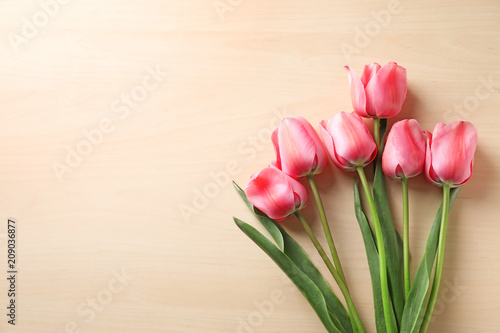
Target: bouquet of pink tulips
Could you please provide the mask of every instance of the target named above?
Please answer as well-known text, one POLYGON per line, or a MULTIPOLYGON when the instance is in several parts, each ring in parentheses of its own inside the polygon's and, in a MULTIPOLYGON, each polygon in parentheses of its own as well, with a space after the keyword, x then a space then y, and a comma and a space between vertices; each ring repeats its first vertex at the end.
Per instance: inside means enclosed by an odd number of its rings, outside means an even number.
POLYGON ((236 225, 274 260, 307 299, 328 332, 366 332, 349 291, 348 282, 341 265, 314 176, 322 172, 327 163, 328 155, 336 166, 344 170, 357 172, 368 206, 366 210, 362 205, 356 178, 354 182, 354 210, 364 243, 371 277, 377 332, 426 332, 436 303, 442 274, 448 215, 459 188, 471 178, 478 133, 471 123, 460 120, 447 125, 439 122, 432 133, 422 130, 415 119, 405 119, 397 122, 387 131, 387 120, 400 112, 407 93, 406 69, 393 62, 381 67, 375 63, 365 66, 361 78, 347 66, 354 113, 340 112, 327 121, 320 121, 321 139, 311 124, 303 118, 284 118, 272 135, 277 160, 252 176, 244 190, 235 184, 237 191, 272 238, 267 237, 245 222, 235 218, 236 225), (430 230, 424 255, 412 280, 410 275, 408 226, 409 222, 408 179, 423 172, 431 183, 443 188, 443 199, 430 230), (339 288, 345 301, 346 307, 331 289, 328 280, 318 270, 301 247, 285 230, 287 224, 280 222, 292 215, 296 217, 314 245, 339 288), (395 230, 386 191, 385 176, 401 180, 403 198, 403 237, 395 230), (306 178, 317 207, 328 246, 328 251, 320 243, 301 212, 308 200, 308 190, 299 180, 306 178), (364 171, 364 167, 374 162, 374 175, 371 189, 364 171), (373 137, 363 118, 373 119, 373 137))

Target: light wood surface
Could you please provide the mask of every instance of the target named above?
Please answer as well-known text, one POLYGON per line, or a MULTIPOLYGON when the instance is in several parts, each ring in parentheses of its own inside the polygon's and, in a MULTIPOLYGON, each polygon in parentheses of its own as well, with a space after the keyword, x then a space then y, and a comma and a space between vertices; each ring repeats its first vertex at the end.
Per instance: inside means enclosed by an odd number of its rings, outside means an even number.
MULTIPOLYGON (((463 188, 451 214, 443 278, 444 288, 429 332, 500 332, 500 264, 499 183, 500 69, 500 4, 497 0, 461 1, 287 1, 283 0, 87 1, 68 0, 12 1, 0 2, 0 236, 0 270, 7 276, 7 218, 14 218, 17 224, 16 326, 7 324, 8 280, 0 282, 0 332, 150 332, 195 333, 202 332, 299 333, 324 332, 322 325, 301 294, 289 282, 273 262, 235 227, 231 216, 237 216, 257 226, 230 184, 229 178, 244 186, 250 175, 271 162, 275 155, 268 136, 284 115, 307 117, 314 125, 342 110, 351 111, 347 74, 343 68, 347 63, 360 73, 365 63, 396 61, 408 70, 408 97, 399 118, 414 117, 429 131, 436 123, 462 119, 474 122, 480 135, 473 178, 463 188)), ((342 262, 358 309, 369 332, 374 332, 371 287, 361 235, 353 214, 352 174, 339 171, 330 165, 318 180, 342 262)), ((419 177, 410 181, 412 274, 420 260, 432 218, 440 202, 440 190, 419 177)), ((319 266, 321 262, 296 222, 291 219, 283 224, 301 243, 319 266)), ((388 182, 397 226, 401 227, 400 189, 397 182, 388 182)), ((315 231, 321 232, 313 206, 305 210, 315 231)))

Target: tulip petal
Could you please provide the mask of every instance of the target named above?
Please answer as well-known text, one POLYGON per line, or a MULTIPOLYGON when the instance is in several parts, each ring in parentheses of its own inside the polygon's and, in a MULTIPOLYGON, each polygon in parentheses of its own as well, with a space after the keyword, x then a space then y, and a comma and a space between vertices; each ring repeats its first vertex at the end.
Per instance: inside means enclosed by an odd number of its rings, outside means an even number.
POLYGON ((308 193, 305 187, 299 182, 293 179, 290 179, 290 183, 292 190, 294 194, 295 208, 295 210, 300 210, 305 207, 306 204, 308 200, 308 193))
POLYGON ((284 118, 279 126, 278 131, 279 152, 281 157, 281 165, 283 172, 294 177, 301 177, 311 173, 311 166, 313 165, 316 153, 316 148, 313 140, 306 129, 299 120, 292 118, 284 118))
POLYGON ((332 136, 326 128, 327 124, 323 119, 320 124, 321 134, 322 137, 329 155, 333 162, 338 168, 350 170, 354 168, 350 163, 340 156, 338 156, 335 150, 335 145, 334 145, 332 136))
POLYGON ((406 69, 398 65, 394 62, 390 62, 382 67, 380 69, 369 81, 366 88, 366 113, 373 117, 384 118, 389 118, 396 115, 400 112, 407 93, 407 80, 406 69))
POLYGON ((398 166, 398 159, 394 145, 393 135, 390 135, 394 129, 394 125, 387 138, 385 145, 385 148, 383 152, 382 159, 382 168, 385 175, 391 177, 396 178, 401 176, 397 174, 396 170, 398 166))
POLYGON ((315 146, 315 153, 317 161, 316 161, 315 165, 312 170, 315 174, 319 173, 323 170, 326 165, 327 161, 327 153, 321 140, 317 132, 307 120, 301 117, 298 118, 298 119, 304 127, 313 141, 315 146))
POLYGON ((376 145, 364 121, 355 113, 349 114, 345 112, 341 112, 329 120, 326 125, 326 129, 332 136, 334 144, 334 149, 338 160, 346 167, 353 168, 357 166, 362 166, 372 161, 376 154, 376 145))
POLYGON ((424 169, 425 155, 425 139, 419 123, 413 119, 405 119, 394 124, 388 136, 382 159, 382 165, 384 172, 387 176, 400 178, 403 177, 408 178, 413 177, 421 173, 424 169))
POLYGON ((341 163, 338 159, 336 154, 332 136, 331 135, 327 130, 326 127, 326 123, 323 119, 320 123, 320 130, 323 140, 324 143, 330 157, 336 166, 341 169, 346 168, 346 165, 341 163))
POLYGON ((440 181, 453 187, 458 186, 466 182, 471 177, 475 151, 477 143, 477 132, 473 125, 469 122, 461 121, 457 121, 445 126, 438 124, 434 132, 433 137, 434 137, 431 148, 432 158, 432 167, 440 181))
POLYGON ((366 87, 368 83, 375 74, 380 70, 381 66, 377 63, 373 63, 369 65, 365 65, 364 68, 361 78, 360 78, 363 85, 366 89, 366 87))
POLYGON ((282 172, 274 168, 265 168, 255 175, 252 178, 245 188, 245 192, 250 202, 256 207, 273 219, 281 219, 291 214, 295 207, 295 202, 292 190, 290 184, 282 179, 282 172))
POLYGON ((444 123, 441 122, 437 123, 433 131, 433 136, 438 135, 444 130, 447 125, 444 123))
POLYGON ((276 160, 276 161, 271 162, 272 165, 277 168, 281 170, 281 160, 279 147, 278 136, 278 129, 275 129, 272 134, 271 137, 272 142, 275 150, 276 160))
POLYGON ((249 201, 260 210, 273 219, 280 220, 287 217, 297 209, 304 207, 308 198, 307 191, 304 186, 297 181, 276 168, 271 167, 267 167, 252 176, 245 188, 245 192, 249 201))
POLYGON ((367 102, 365 91, 365 88, 361 80, 357 74, 348 66, 344 66, 348 73, 349 82, 351 94, 351 99, 353 108, 356 113, 363 117, 372 117, 367 112, 366 108, 367 102))
POLYGON ((428 131, 424 131, 427 137, 426 153, 425 164, 425 175, 429 182, 434 183, 440 184, 439 180, 432 166, 432 134, 428 131))

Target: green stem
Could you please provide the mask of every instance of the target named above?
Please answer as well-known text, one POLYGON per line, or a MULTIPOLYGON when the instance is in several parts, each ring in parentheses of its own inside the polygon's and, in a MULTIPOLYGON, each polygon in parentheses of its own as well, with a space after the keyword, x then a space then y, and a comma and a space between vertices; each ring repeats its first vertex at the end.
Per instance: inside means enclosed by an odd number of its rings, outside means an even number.
POLYGON ((377 148, 381 147, 380 146, 380 119, 378 118, 374 118, 374 138, 377 148))
POLYGON ((446 232, 449 212, 450 196, 450 185, 443 185, 443 202, 442 217, 439 237, 438 254, 436 265, 435 274, 433 283, 429 299, 427 308, 425 313, 424 318, 420 331, 421 333, 425 333, 429 325, 433 310, 437 299, 443 267, 445 245, 446 239, 446 232))
POLYGON ((324 232, 328 243, 335 267, 339 275, 346 285, 347 285, 346 279, 344 274, 338 254, 334 243, 329 225, 326 216, 325 212, 314 178, 314 174, 309 174, 307 177, 309 181, 318 209, 324 232))
POLYGON ((409 293, 411 284, 410 279, 409 254, 409 213, 408 190, 408 178, 404 178, 400 181, 402 182, 403 202, 403 239, 404 261, 404 274, 405 296, 405 300, 407 300, 409 293))
POLYGON ((354 322, 355 332, 360 332, 364 333, 364 329, 348 289, 347 286, 338 273, 329 259, 326 253, 306 221, 299 210, 294 214, 300 222, 314 245, 327 267, 330 272, 337 283, 346 301, 349 311, 352 316, 351 318, 354 322))
POLYGON ((391 314, 392 308, 388 286, 387 267, 385 249, 381 227, 378 214, 372 193, 369 187, 364 171, 362 167, 357 167, 356 170, 357 170, 365 192, 372 215, 372 218, 374 227, 379 258, 379 265, 383 305, 384 315, 387 332, 391 333, 395 332, 391 314))

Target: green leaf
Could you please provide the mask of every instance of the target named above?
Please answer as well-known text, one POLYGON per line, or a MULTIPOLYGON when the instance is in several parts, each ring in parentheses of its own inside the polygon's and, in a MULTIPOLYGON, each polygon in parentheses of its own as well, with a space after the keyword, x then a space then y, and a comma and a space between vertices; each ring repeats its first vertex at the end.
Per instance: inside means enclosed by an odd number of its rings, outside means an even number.
POLYGON ((403 273, 402 269, 403 263, 403 256, 402 241, 400 236, 394 226, 391 214, 387 193, 385 179, 382 169, 381 162, 381 158, 378 157, 375 170, 373 190, 375 204, 379 216, 386 252, 386 257, 389 281, 391 294, 397 322, 399 328, 403 311, 405 299, 403 284, 403 273))
POLYGON ((348 333, 353 332, 352 326, 347 312, 343 305, 331 289, 327 282, 315 266, 310 260, 302 248, 283 228, 273 221, 282 233, 284 241, 284 252, 295 264, 295 265, 311 279, 322 293, 328 307, 333 313, 341 324, 341 326, 335 325, 342 331, 348 333))
POLYGON ((380 119, 380 143, 379 154, 377 155, 381 156, 381 151, 382 153, 385 147, 385 137, 387 129, 388 123, 387 119, 380 119))
MULTIPOLYGON (((415 333, 419 332, 425 309, 425 305, 430 284, 432 270, 434 265, 437 249, 440 230, 442 210, 443 206, 442 203, 437 212, 427 240, 426 249, 423 257, 418 268, 409 293, 408 299, 405 305, 402 320, 401 333, 415 333)), ((460 188, 456 188, 451 191, 450 202, 450 208, 457 196, 460 188)))
MULTIPOLYGON (((330 318, 337 329, 339 329, 342 333, 346 333, 343 326, 338 317, 328 305, 327 305, 329 316, 330 314, 330 318)), ((325 300, 326 302, 326 299, 325 300)))
POLYGON ((341 333, 341 331, 337 329, 333 323, 327 306, 323 294, 309 277, 296 266, 291 259, 274 244, 257 230, 250 225, 234 217, 234 220, 238 227, 264 251, 276 263, 298 288, 310 304, 329 333, 335 332, 337 333, 341 333))
MULTIPOLYGON (((378 251, 373 233, 365 214, 362 209, 359 192, 356 181, 354 179, 354 194, 355 214, 362 233, 366 253, 371 277, 375 314, 377 333, 383 333, 387 332, 385 322, 380 277, 380 269, 379 264, 378 251)), ((396 327, 396 322, 393 311, 391 311, 393 318, 393 326, 396 327)))
POLYGON ((342 332, 349 333, 353 332, 351 322, 348 313, 338 298, 333 292, 327 282, 315 266, 310 260, 305 252, 299 244, 275 221, 267 216, 252 205, 248 200, 245 193, 237 184, 233 183, 236 189, 249 208, 252 212, 270 233, 278 244, 282 244, 280 248, 294 263, 297 267, 311 279, 322 293, 324 297, 332 319, 336 327, 342 332))
POLYGON ((281 233, 278 229, 273 221, 266 217, 260 215, 255 213, 255 207, 249 202, 245 193, 234 181, 233 185, 249 209, 252 211, 259 221, 269 233, 275 241, 279 248, 282 252, 284 248, 283 237, 281 233))

